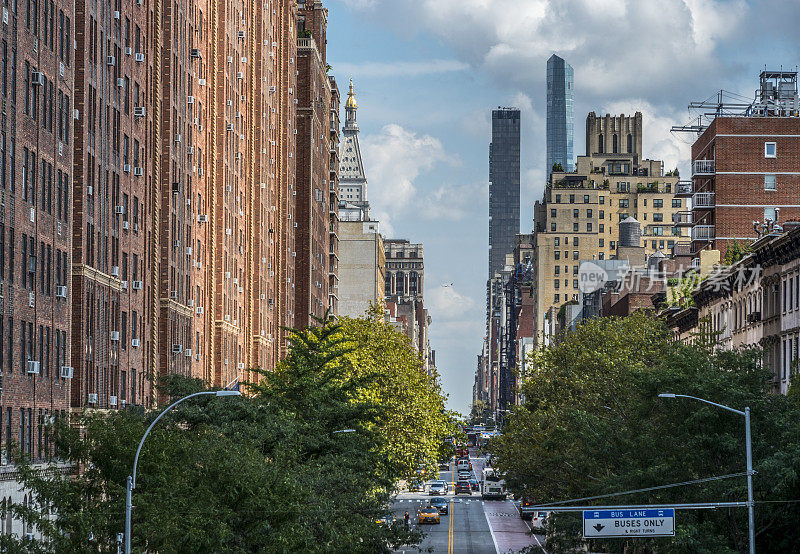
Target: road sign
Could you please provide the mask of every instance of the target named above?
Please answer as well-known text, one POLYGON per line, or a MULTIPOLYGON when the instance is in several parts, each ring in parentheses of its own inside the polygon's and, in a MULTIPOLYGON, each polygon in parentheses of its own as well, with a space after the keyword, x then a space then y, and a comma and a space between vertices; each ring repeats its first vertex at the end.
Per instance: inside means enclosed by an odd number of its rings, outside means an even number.
POLYGON ((675 510, 671 508, 662 509, 614 510, 583 511, 583 538, 646 537, 675 536, 675 510))

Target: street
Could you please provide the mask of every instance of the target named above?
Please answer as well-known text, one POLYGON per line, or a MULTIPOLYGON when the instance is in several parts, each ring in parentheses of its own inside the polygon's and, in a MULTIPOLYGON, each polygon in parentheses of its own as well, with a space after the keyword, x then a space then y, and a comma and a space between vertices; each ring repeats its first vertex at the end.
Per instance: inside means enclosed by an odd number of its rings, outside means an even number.
MULTIPOLYGON (((479 492, 474 492, 470 495, 453 493, 454 473, 451 461, 451 470, 440 471, 440 479, 450 482, 449 493, 443 497, 449 500, 449 515, 441 514, 441 524, 424 524, 422 529, 426 536, 419 546, 422 551, 445 553, 503 554, 520 550, 525 547, 539 543, 544 545, 544 536, 528 536, 530 526, 520 518, 516 504, 511 500, 483 500, 479 492)), ((426 492, 400 492, 390 508, 398 521, 403 521, 404 512, 408 511, 413 525, 417 525, 416 520, 417 510, 421 507, 427 505, 432 497, 426 492)), ((470 458, 476 477, 479 481, 485 462, 484 458, 478 456, 472 450, 470 458)), ((396 552, 412 552, 418 549, 410 547, 406 550, 400 549, 396 552)))

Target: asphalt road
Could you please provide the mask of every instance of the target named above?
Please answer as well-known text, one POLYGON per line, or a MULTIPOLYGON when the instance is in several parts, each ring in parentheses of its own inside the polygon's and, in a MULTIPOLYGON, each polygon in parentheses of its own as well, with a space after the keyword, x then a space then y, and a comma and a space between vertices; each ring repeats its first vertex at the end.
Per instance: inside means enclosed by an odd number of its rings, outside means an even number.
MULTIPOLYGON (((453 495, 453 475, 452 471, 440 471, 440 478, 451 484, 450 489, 445 498, 449 500, 449 515, 441 515, 441 524, 422 524, 422 531, 427 535, 419 547, 423 552, 454 554, 504 554, 536 543, 537 539, 544 543, 543 537, 529 536, 529 526, 520 519, 515 504, 510 500, 482 500, 480 493, 453 495)), ((391 508, 398 521, 403 521, 404 513, 408 511, 413 525, 417 525, 417 510, 428 503, 431 498, 426 491, 413 493, 403 492, 398 494, 391 508)), ((476 476, 479 480, 483 466, 483 458, 471 458, 476 476)), ((405 549, 400 548, 397 552, 417 552, 417 547, 405 549)))

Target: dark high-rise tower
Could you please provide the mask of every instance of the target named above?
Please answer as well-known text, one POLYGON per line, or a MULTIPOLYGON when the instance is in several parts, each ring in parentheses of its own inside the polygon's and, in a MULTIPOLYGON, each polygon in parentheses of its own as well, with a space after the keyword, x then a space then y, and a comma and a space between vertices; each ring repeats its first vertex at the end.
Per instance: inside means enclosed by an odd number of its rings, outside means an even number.
POLYGON ((492 140, 489 151, 489 279, 497 272, 503 269, 506 254, 512 253, 515 245, 515 236, 519 232, 520 220, 520 111, 516 108, 499 108, 492 111, 492 140))
POLYGON ((572 67, 561 58, 554 54, 549 59, 547 63, 547 110, 546 133, 547 138, 546 151, 546 168, 548 180, 554 164, 560 164, 565 172, 574 170, 573 162, 574 108, 574 72, 572 67))

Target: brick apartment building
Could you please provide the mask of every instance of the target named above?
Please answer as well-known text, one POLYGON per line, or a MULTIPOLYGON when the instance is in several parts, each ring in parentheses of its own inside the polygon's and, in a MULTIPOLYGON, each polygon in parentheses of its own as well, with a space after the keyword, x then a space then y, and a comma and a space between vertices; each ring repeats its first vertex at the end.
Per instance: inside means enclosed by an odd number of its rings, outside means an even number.
POLYGON ((677 223, 691 228, 692 253, 696 255, 702 249, 718 249, 724 258, 729 242, 737 240, 748 244, 759 236, 753 222, 799 220, 800 216, 800 114, 798 110, 797 72, 763 71, 760 75, 760 83, 754 102, 742 109, 725 109, 704 128, 692 147, 692 184, 680 188, 680 196, 692 198, 692 211, 677 215, 677 223))
POLYGON ((296 247, 297 253, 295 271, 295 325, 305 327, 314 323, 313 317, 322 318, 329 307, 330 242, 336 238, 330 235, 332 224, 329 215, 329 205, 335 182, 330 180, 331 146, 330 110, 332 99, 331 82, 327 76, 326 43, 327 11, 319 1, 310 0, 299 4, 298 17, 297 148, 296 247))
POLYGON ((339 239, 338 235, 339 223, 338 211, 339 201, 339 173, 340 125, 339 111, 340 107, 340 93, 334 77, 329 75, 331 91, 330 120, 329 127, 330 136, 329 173, 329 235, 328 254, 329 258, 328 267, 328 306, 333 316, 338 316, 339 262, 339 239))
MULTIPOLYGON (((50 418, 67 415, 70 404, 70 351, 72 291, 71 242, 74 118, 73 105, 75 98, 73 79, 75 73, 74 34, 75 11, 73 3, 55 0, 40 3, 6 2, 2 7, 3 24, 0 28, 2 71, 0 90, 2 113, 0 120, 0 440, 3 446, 0 467, 0 500, 23 503, 26 499, 25 492, 19 488, 13 466, 8 466, 7 446, 14 442, 35 461, 47 460, 53 452, 44 429, 50 418)), ((32 531, 9 519, 5 523, 16 533, 32 531)))

